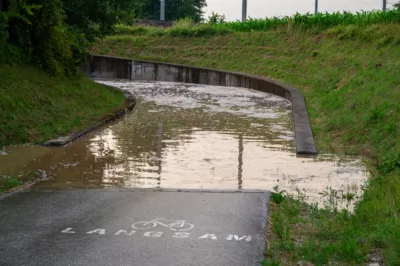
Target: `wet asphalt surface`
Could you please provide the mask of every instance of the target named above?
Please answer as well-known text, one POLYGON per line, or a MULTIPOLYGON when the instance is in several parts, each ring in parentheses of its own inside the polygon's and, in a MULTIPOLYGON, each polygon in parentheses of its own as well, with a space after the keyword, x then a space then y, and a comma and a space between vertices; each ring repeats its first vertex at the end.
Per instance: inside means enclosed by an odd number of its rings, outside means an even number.
POLYGON ((259 265, 263 257, 268 198, 268 194, 264 192, 247 192, 173 191, 158 191, 115 189, 75 189, 73 190, 33 191, 19 192, 0 199, 0 261, 0 265, 259 265))

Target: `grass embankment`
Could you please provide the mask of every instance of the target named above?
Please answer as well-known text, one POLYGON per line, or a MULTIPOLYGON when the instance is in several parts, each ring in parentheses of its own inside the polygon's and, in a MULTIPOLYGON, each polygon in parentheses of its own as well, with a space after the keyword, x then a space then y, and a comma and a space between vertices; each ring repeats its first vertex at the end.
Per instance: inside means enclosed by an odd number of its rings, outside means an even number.
MULTIPOLYGON (((263 28, 264 31, 248 31, 248 26, 238 30, 233 27, 204 25, 200 26, 179 26, 166 30, 133 27, 128 31, 123 27, 118 31, 130 34, 110 36, 92 48, 92 53, 148 60, 154 60, 245 72, 268 77, 294 85, 304 93, 319 151, 361 155, 370 158, 371 182, 364 190, 364 198, 357 204, 354 214, 344 211, 338 211, 333 208, 321 210, 290 198, 280 201, 280 194, 275 195, 276 203, 272 203, 271 227, 265 265, 293 265, 301 259, 319 265, 327 264, 346 265, 361 265, 368 260, 368 255, 382 251, 386 265, 400 265, 400 52, 400 24, 347 23, 350 25, 329 26, 323 23, 311 28, 290 21, 286 24, 263 28), (219 32, 218 27, 225 29, 219 32)), ((399 13, 394 13, 395 18, 389 22, 399 22, 399 13)))
POLYGON ((51 77, 44 73, 30 67, 13 67, 2 65, 0 69, 0 146, 24 143, 41 143, 52 138, 77 131, 99 122, 102 118, 111 114, 124 105, 124 95, 120 92, 96 83, 83 76, 76 77, 69 79, 51 77))

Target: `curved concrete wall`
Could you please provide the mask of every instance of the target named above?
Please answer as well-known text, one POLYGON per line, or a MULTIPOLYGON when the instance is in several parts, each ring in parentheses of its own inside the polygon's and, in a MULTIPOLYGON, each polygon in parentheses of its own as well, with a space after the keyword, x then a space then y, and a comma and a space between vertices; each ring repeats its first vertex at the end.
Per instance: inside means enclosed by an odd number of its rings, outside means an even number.
POLYGON ((304 155, 316 155, 317 151, 314 140, 306 108, 304 97, 300 91, 288 85, 261 77, 244 74, 211 69, 157 62, 94 55, 89 62, 83 69, 84 73, 91 78, 106 79, 119 79, 180 82, 211 85, 237 87, 244 87, 277 95, 285 98, 291 101, 297 154, 304 155))

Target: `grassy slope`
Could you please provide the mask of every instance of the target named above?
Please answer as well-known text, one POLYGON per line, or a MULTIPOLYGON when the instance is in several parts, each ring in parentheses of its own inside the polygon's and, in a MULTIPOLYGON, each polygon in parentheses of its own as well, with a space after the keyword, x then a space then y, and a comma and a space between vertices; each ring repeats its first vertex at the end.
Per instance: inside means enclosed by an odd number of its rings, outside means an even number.
POLYGON ((361 264, 373 250, 383 249, 387 265, 400 265, 400 222, 398 218, 400 213, 400 29, 398 25, 374 25, 362 30, 354 26, 333 28, 320 33, 307 33, 287 28, 273 31, 242 33, 236 32, 221 36, 187 37, 156 36, 152 34, 111 36, 93 48, 93 53, 178 63, 258 74, 295 85, 304 93, 317 143, 321 152, 329 152, 358 154, 371 158, 371 169, 373 175, 362 202, 358 205, 354 216, 344 212, 318 211, 297 201, 288 200, 281 204, 273 205, 272 230, 275 236, 268 249, 266 265, 276 265, 283 261, 291 261, 291 265, 302 258, 319 265, 331 262, 339 265, 352 264, 361 264))
MULTIPOLYGON (((163 61, 238 71, 265 76, 292 84, 302 90, 306 97, 312 123, 320 149, 341 152, 379 154, 394 146, 400 152, 400 143, 394 140, 399 133, 399 127, 382 127, 382 121, 390 125, 399 121, 400 107, 394 99, 400 99, 399 75, 400 63, 399 59, 400 53, 400 45, 388 45, 377 49, 377 45, 359 41, 345 40, 341 41, 334 37, 327 37, 326 33, 312 35, 301 32, 272 31, 268 32, 236 33, 224 36, 189 38, 134 36, 110 36, 100 45, 93 48, 94 53, 163 61), (384 140, 383 146, 375 149, 384 140), (382 140, 381 136, 389 136, 382 140)), ((396 25, 399 29, 400 35, 400 25, 396 25)))
POLYGON ((103 117, 109 115, 124 104, 124 97, 122 92, 111 90, 84 77, 73 79, 59 79, 53 78, 33 68, 23 67, 0 66, 0 146, 21 143, 40 143, 52 138, 79 130, 100 121, 103 117))

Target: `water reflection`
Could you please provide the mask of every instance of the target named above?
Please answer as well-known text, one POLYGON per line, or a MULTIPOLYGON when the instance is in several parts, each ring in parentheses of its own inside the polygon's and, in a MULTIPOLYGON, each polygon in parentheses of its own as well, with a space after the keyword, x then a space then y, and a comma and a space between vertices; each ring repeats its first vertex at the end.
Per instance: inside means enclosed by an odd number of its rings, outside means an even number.
POLYGON ((0 157, 0 171, 15 173, 40 169, 47 172, 54 180, 38 184, 36 188, 104 187, 155 188, 218 189, 262 189, 271 190, 278 185, 279 189, 304 197, 308 202, 340 199, 337 206, 346 207, 347 199, 361 196, 360 186, 367 180, 367 173, 360 159, 347 157, 321 156, 314 158, 299 158, 295 155, 290 106, 289 102, 281 98, 250 90, 242 89, 167 83, 152 83, 104 82, 131 91, 139 99, 135 111, 119 121, 87 136, 64 148, 26 147, 19 146, 6 148, 8 155, 0 157))

